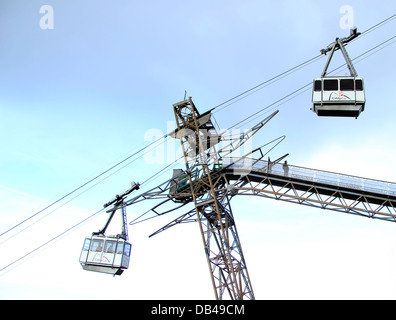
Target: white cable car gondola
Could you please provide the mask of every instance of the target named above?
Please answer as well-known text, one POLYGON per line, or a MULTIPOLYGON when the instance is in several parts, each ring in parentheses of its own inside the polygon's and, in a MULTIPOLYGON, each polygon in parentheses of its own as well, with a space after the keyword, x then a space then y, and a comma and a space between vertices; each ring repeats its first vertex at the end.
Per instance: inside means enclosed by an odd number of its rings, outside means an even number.
POLYGON ((337 38, 335 42, 326 49, 321 50, 322 54, 325 54, 329 51, 331 51, 330 55, 320 78, 314 80, 313 85, 313 91, 312 98, 313 106, 312 110, 319 116, 352 117, 357 118, 364 109, 365 105, 365 96, 363 79, 358 77, 355 69, 345 49, 344 45, 358 36, 356 28, 353 28, 350 37, 341 39, 337 38), (350 71, 350 76, 346 76, 326 77, 327 69, 334 53, 337 49, 341 49, 350 71))
POLYGON ((91 237, 85 238, 83 247, 80 255, 79 262, 84 270, 116 275, 121 275, 125 269, 129 268, 130 254, 132 245, 128 241, 127 223, 126 214, 126 209, 123 202, 124 199, 131 191, 139 189, 139 184, 132 183, 132 187, 120 196, 118 195, 111 201, 105 204, 104 207, 114 204, 113 208, 108 211, 110 215, 103 229, 98 232, 94 232, 91 237), (106 236, 105 232, 111 221, 115 213, 119 208, 122 212, 122 233, 115 236, 106 236))
POLYGON ((313 96, 313 111, 319 116, 328 116, 351 117, 357 118, 364 109, 365 103, 365 95, 363 87, 363 78, 344 76, 346 77, 328 77, 316 79, 314 81, 313 96))
POLYGON ((123 239, 118 237, 112 237, 101 235, 93 235, 93 236, 85 239, 83 248, 80 257, 80 263, 84 270, 93 271, 117 275, 121 275, 124 269, 128 269, 129 265, 131 246, 131 244, 123 239))

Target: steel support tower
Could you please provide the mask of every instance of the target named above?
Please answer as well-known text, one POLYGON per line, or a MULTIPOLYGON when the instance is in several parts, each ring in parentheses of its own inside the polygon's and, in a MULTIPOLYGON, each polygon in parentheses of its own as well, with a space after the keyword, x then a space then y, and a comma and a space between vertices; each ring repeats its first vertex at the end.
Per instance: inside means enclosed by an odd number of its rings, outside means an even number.
POLYGON ((258 196, 313 207, 393 222, 396 222, 396 183, 376 180, 281 163, 288 154, 272 161, 267 156, 285 137, 279 137, 244 155, 235 157, 232 152, 239 148, 275 116, 277 111, 266 118, 247 131, 229 139, 216 131, 212 118, 211 109, 201 115, 190 98, 173 105, 177 128, 169 135, 180 140, 185 164, 185 170, 175 168, 171 179, 122 203, 123 208, 142 201, 152 200, 161 201, 131 222, 131 225, 178 210, 186 209, 183 214, 150 235, 151 237, 180 224, 198 222, 216 299, 255 299, 230 202, 233 197, 242 195, 249 196, 258 196), (152 216, 143 218, 149 212, 152 216))
POLYGON ((190 98, 173 105, 177 128, 174 135, 181 142, 190 189, 202 238, 216 299, 222 299, 228 297, 235 300, 248 299, 254 299, 254 295, 246 264, 231 207, 228 192, 224 189, 225 181, 221 176, 213 177, 212 173, 220 161, 216 146, 220 138, 210 118, 210 111, 201 115, 190 98))

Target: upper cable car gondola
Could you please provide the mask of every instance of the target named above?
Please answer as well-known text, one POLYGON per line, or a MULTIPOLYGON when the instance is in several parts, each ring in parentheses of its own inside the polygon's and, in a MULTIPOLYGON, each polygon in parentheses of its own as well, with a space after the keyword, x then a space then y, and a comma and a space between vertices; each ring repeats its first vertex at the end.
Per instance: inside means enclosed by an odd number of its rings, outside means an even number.
POLYGON ((116 275, 121 275, 125 269, 129 268, 130 254, 132 245, 128 241, 128 237, 126 213, 126 209, 123 202, 124 199, 131 191, 139 189, 139 184, 132 183, 132 187, 120 196, 118 195, 111 201, 105 204, 104 208, 114 204, 113 208, 108 211, 110 215, 103 229, 98 232, 93 232, 91 237, 85 238, 79 261, 84 270, 116 275), (122 231, 120 234, 113 236, 108 236, 104 234, 111 221, 115 213, 119 208, 122 212, 122 231))
POLYGON ((353 117, 357 118, 364 109, 365 105, 365 96, 363 79, 358 77, 355 69, 349 57, 344 45, 355 38, 360 35, 355 27, 351 32, 350 36, 342 39, 336 38, 336 41, 327 48, 321 50, 321 54, 326 54, 329 50, 331 52, 321 76, 321 78, 314 79, 313 86, 313 91, 312 98, 313 106, 312 110, 319 116, 348 117, 353 117), (334 53, 337 49, 340 49, 347 63, 348 68, 350 72, 350 76, 326 76, 327 70, 334 53))

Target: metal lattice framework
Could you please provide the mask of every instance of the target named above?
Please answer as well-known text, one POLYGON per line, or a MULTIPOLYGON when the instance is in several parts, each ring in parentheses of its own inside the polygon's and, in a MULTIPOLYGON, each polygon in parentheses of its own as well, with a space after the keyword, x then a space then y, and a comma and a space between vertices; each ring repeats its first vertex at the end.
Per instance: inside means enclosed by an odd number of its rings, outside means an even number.
POLYGON ((226 293, 231 299, 255 299, 238 235, 227 192, 220 191, 224 185, 224 181, 219 177, 212 177, 212 171, 219 162, 218 154, 215 146, 220 141, 220 137, 217 133, 210 119, 210 113, 200 115, 191 98, 173 105, 177 126, 176 137, 180 139, 184 156, 189 186, 194 204, 197 218, 199 224, 216 299, 222 299, 226 293))
POLYGON ((250 172, 242 178, 231 173, 237 163, 238 159, 228 159, 234 164, 228 168, 226 176, 233 189, 232 195, 249 195, 258 196, 324 209, 389 221, 396 222, 396 184, 388 182, 362 178, 323 171, 288 165, 286 170, 279 164, 272 165, 265 161, 256 161, 250 172))
MULTIPOLYGON (((194 204, 193 209, 187 209, 183 214, 149 236, 151 237, 176 225, 198 221, 216 299, 255 299, 230 202, 235 195, 258 196, 302 205, 389 221, 396 222, 396 184, 388 182, 295 166, 280 163, 287 154, 274 161, 264 159, 268 152, 263 152, 263 147, 275 142, 279 143, 284 137, 276 139, 241 157, 230 157, 231 152, 239 147, 270 120, 277 112, 266 118, 247 132, 232 140, 226 148, 216 149, 218 142, 223 139, 216 131, 211 119, 210 111, 200 114, 190 98, 174 105, 174 112, 178 128, 171 134, 175 138, 180 139, 185 162, 185 170, 179 169, 174 170, 173 177, 158 186, 124 202, 124 207, 149 199, 162 201, 143 214, 153 213, 151 217, 160 216, 179 209, 187 208, 189 204, 194 204), (164 209, 166 204, 172 204, 171 208, 164 209)), ((130 224, 135 224, 140 217, 130 224)))

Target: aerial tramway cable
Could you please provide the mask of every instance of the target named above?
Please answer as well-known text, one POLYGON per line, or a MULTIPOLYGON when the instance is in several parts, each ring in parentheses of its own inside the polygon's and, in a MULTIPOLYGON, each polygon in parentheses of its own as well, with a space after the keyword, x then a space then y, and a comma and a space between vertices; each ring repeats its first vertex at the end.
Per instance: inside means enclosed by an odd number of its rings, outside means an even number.
MULTIPOLYGON (((168 137, 170 133, 168 133, 135 152, 131 155, 107 169, 86 182, 50 204, 37 212, 8 229, 0 234, 0 237, 6 234, 39 214, 53 206, 84 187, 112 170, 158 142, 168 137)), ((215 113, 224 109, 233 103, 232 101, 238 99, 237 101, 244 98, 249 95, 282 78, 322 57, 322 55, 318 55, 285 71, 231 98, 219 104, 214 107, 215 113)), ((361 33, 361 36, 373 31, 396 18, 396 13, 366 30, 361 33)), ((290 96, 307 86, 305 86, 288 95, 285 98, 290 96)), ((273 105, 284 99, 283 98, 272 104, 273 105)), ((270 108, 269 106, 264 109, 270 108)))
MULTIPOLYGON (((38 215, 84 187, 127 161, 158 142, 168 137, 170 133, 168 133, 135 152, 119 162, 97 175, 93 178, 81 185, 52 203, 25 219, 0 234, 0 237, 11 231, 38 215)), ((231 101, 239 98, 242 99, 250 93, 255 92, 254 90, 258 90, 264 86, 269 84, 279 78, 281 78, 302 67, 318 59, 321 55, 312 58, 276 76, 253 87, 214 107, 214 110, 221 107, 218 111, 222 110, 229 106, 231 101)), ((311 85, 311 83, 309 83, 296 90, 273 103, 260 110, 235 124, 230 128, 232 128, 261 113, 273 106, 290 97, 291 97, 298 92, 311 85)), ((372 31, 386 23, 396 18, 396 14, 395 14, 363 32, 360 34, 362 35, 372 31)), ((396 36, 394 36, 354 58, 353 60, 355 60, 374 50, 395 38, 396 36)), ((344 66, 344 65, 331 71, 330 73, 335 71, 344 66)))
MULTIPOLYGON (((131 159, 151 146, 169 136, 169 134, 166 134, 135 152, 121 161, 117 163, 88 181, 60 198, 44 208, 27 218, 0 234, 0 237, 4 235, 46 210, 53 206, 72 194, 76 192, 84 187, 122 164, 131 159)), ((218 111, 222 110, 229 106, 233 100, 239 100, 267 85, 303 67, 308 64, 313 62, 321 56, 316 56, 288 70, 237 95, 232 98, 225 101, 214 107, 218 111)), ((63 235, 74 229, 103 211, 105 209, 101 209, 78 223, 59 234, 38 247, 4 267, 0 269, 1 272, 50 243, 58 239, 63 235)), ((312 83, 310 83, 291 93, 264 108, 234 125, 233 127, 257 115, 302 90, 312 83)), ((362 33, 362 35, 369 33, 396 18, 396 13, 388 18, 373 26, 362 33)), ((396 38, 396 35, 368 50, 362 54, 354 58, 353 60, 360 58, 396 38)), ((162 172, 164 168, 147 180, 147 182, 162 172)), ((371 54, 373 54, 382 49, 380 49, 371 54)), ((337 68, 338 69, 344 66, 344 65, 337 68)), ((337 69, 330 71, 332 72, 337 69)))
POLYGON ((0 273, 1 272, 12 266, 25 258, 36 252, 50 243, 54 241, 59 239, 62 236, 66 234, 74 229, 79 226, 88 221, 106 209, 104 208, 103 208, 89 216, 61 233, 42 244, 24 255, 5 266, 0 269, 0 273))
MULTIPOLYGON (((75 189, 60 198, 44 208, 8 229, 0 234, 0 237, 11 231, 51 207, 72 194, 76 192, 95 180, 127 161, 156 143, 169 136, 169 133, 168 133, 147 145, 121 161, 109 168, 75 189)), ((319 56, 312 58, 303 63, 280 74, 279 75, 268 80, 220 104, 213 108, 215 109, 235 99, 239 98, 255 89, 256 89, 270 82, 279 77, 281 77, 290 72, 307 64, 318 58, 319 56)), ((292 96, 298 92, 311 85, 311 83, 309 83, 283 97, 233 125, 230 129, 242 123, 251 118, 256 116, 261 113, 276 105, 282 101, 292 96)), ((355 60, 361 57, 387 43, 396 38, 396 35, 368 50, 362 54, 351 60, 355 60)), ((391 17, 385 20, 383 20, 388 22, 392 19, 396 17, 396 14, 391 17)), ((377 28, 382 24, 380 23, 375 26, 367 30, 372 30, 373 28, 377 28)), ((331 73, 343 67, 343 65, 329 72, 331 73)), ((229 106, 227 105, 222 108, 219 111, 229 106)), ((154 176, 158 175, 160 173, 156 173, 154 176)), ((147 180, 151 180, 151 178, 147 180)), ((160 170, 163 171, 164 169, 160 170)))

